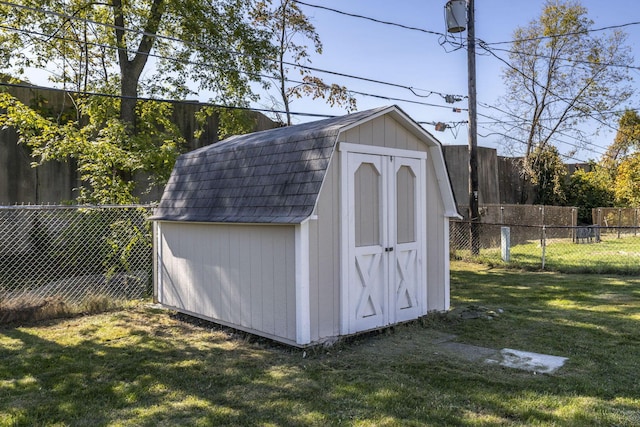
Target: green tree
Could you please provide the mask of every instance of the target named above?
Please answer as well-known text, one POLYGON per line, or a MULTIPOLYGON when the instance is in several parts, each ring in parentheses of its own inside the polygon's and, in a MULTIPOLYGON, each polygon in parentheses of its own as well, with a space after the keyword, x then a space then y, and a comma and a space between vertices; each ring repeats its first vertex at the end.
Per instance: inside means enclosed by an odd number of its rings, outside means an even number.
POLYGON ((294 98, 301 98, 305 96, 310 96, 314 99, 321 98, 332 106, 336 105, 344 106, 347 111, 356 111, 356 99, 350 95, 346 87, 335 84, 327 84, 321 78, 314 76, 308 68, 302 67, 311 63, 309 48, 305 43, 311 42, 314 53, 322 54, 323 47, 320 39, 313 25, 294 0, 277 0, 275 8, 271 8, 272 4, 271 0, 260 1, 256 9, 255 18, 258 23, 271 31, 271 36, 275 47, 277 60, 272 62, 268 68, 279 94, 279 101, 284 107, 287 125, 292 125, 290 105, 294 98), (292 70, 297 70, 301 77, 301 81, 289 81, 289 75, 292 70))
POLYGON ((611 171, 616 204, 620 206, 629 206, 636 207, 640 206, 640 117, 635 110, 626 110, 619 120, 617 133, 613 143, 608 148, 601 162, 606 167, 611 171))
POLYGON ((533 203, 547 205, 556 205, 560 206, 566 204, 566 190, 565 186, 567 170, 561 159, 557 149, 552 146, 537 146, 525 164, 525 172, 530 176, 531 182, 535 185, 536 193, 536 198, 533 203))
POLYGON ((613 189, 613 183, 609 171, 601 166, 591 162, 589 166, 589 171, 582 169, 578 169, 571 175, 567 191, 568 198, 567 203, 578 208, 578 222, 581 224, 590 224, 593 222, 592 213, 593 208, 614 206, 615 196, 613 189))
POLYGON ((617 173, 615 183, 615 196, 617 204, 622 206, 635 207, 640 206, 640 153, 634 153, 634 154, 622 160, 617 169, 617 173))
POLYGON ((629 99, 632 93, 628 83, 630 79, 627 68, 614 65, 633 63, 626 40, 626 34, 617 30, 610 33, 592 32, 594 22, 588 18, 587 11, 578 0, 547 0, 540 16, 525 27, 518 27, 513 34, 514 41, 509 52, 509 63, 502 76, 506 86, 505 107, 512 117, 520 118, 518 123, 509 128, 509 133, 522 143, 522 149, 526 159, 535 154, 535 148, 555 145, 555 138, 561 135, 563 139, 571 138, 579 143, 588 144, 590 136, 578 125, 588 121, 600 126, 608 123, 610 118, 608 112, 617 108, 629 99))
POLYGON ((618 124, 618 130, 613 142, 608 148, 602 160, 615 167, 619 160, 629 155, 632 151, 640 148, 640 117, 636 111, 627 109, 620 118, 618 124))
POLYGON ((0 126, 9 126, 18 130, 20 137, 19 141, 30 148, 35 167, 47 161, 72 159, 76 162, 81 182, 78 201, 84 203, 113 204, 126 204, 136 202, 134 174, 142 172, 150 176, 148 188, 166 182, 178 154, 182 139, 179 128, 171 122, 171 104, 156 102, 141 102, 137 104, 136 114, 139 119, 139 130, 134 134, 128 133, 122 121, 117 118, 118 100, 113 98, 92 97, 78 106, 86 115, 87 124, 78 127, 78 122, 72 121, 61 124, 18 101, 7 93, 0 93, 0 108, 5 109, 5 114, 0 115, 0 126))
POLYGON ((140 101, 139 96, 160 96, 183 97, 194 91, 210 91, 214 102, 246 107, 255 98, 250 86, 268 64, 267 58, 273 51, 268 32, 255 26, 249 17, 254 5, 254 0, 218 0, 214 2, 191 0, 109 0, 105 2, 78 0, 48 2, 19 0, 13 3, 0 5, 0 16, 5 24, 0 31, 0 69, 17 78, 24 79, 32 68, 51 71, 51 80, 71 92, 67 99, 76 111, 75 118, 42 114, 4 93, 0 107, 6 110, 1 119, 2 124, 15 127, 23 143, 31 148, 37 163, 53 159, 76 158, 86 187, 81 194, 85 200, 106 203, 135 201, 130 180, 134 173, 143 172, 160 181, 169 174, 181 142, 179 130, 167 120, 171 114, 171 105, 140 101), (111 98, 85 96, 87 92, 101 92, 115 97, 111 98))

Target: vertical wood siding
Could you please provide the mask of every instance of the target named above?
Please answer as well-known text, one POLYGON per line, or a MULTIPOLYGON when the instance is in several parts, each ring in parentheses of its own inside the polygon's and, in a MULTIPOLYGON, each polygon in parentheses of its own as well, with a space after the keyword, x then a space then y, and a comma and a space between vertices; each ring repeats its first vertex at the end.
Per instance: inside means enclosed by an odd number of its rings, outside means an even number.
POLYGON ((445 236, 444 221, 444 205, 440 194, 440 190, 432 161, 434 156, 427 157, 427 204, 426 208, 427 234, 427 258, 426 268, 428 289, 427 290, 427 311, 441 311, 449 309, 447 302, 448 280, 448 270, 446 266, 449 262, 448 243, 444 241, 445 236))
MULTIPOLYGON (((341 250, 340 243, 341 223, 344 219, 340 217, 340 200, 341 188, 339 155, 334 155, 325 178, 316 209, 317 219, 310 222, 310 291, 311 341, 317 341, 325 337, 337 336, 340 332, 340 264, 341 250)), ((431 158, 427 156, 427 165, 426 206, 423 208, 427 218, 427 262, 423 264, 423 273, 427 278, 428 310, 443 310, 445 298, 444 279, 445 269, 442 264, 449 261, 445 257, 443 246, 443 217, 444 211, 439 188, 431 158)), ((339 141, 361 144, 427 152, 427 148, 420 140, 389 116, 382 116, 347 131, 339 136, 339 141)), ((410 230, 406 230, 406 234, 410 234, 410 230)))
POLYGON ((161 227, 158 296, 160 302, 176 309, 240 327, 246 330, 264 335, 284 338, 295 342, 296 336, 295 281, 295 226, 229 225, 162 222, 161 227))
POLYGON ((426 151, 426 147, 421 141, 389 115, 386 115, 369 121, 345 132, 341 135, 340 140, 352 143, 385 147, 409 150, 426 151))
POLYGON ((338 156, 334 155, 327 171, 316 209, 317 219, 310 222, 310 303, 311 325, 311 340, 316 341, 326 337, 332 337, 340 334, 340 248, 340 180, 338 156))

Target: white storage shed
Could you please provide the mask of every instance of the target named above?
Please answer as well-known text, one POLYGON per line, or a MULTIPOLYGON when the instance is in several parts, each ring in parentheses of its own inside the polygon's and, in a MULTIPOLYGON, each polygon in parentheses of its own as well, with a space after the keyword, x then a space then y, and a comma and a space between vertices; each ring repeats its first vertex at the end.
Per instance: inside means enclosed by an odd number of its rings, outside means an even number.
POLYGON ((296 346, 304 346, 417 318, 429 312, 449 309, 449 217, 459 217, 439 142, 395 105, 319 121, 238 136, 182 155, 177 162, 154 216, 154 292, 158 303, 178 311, 296 346))

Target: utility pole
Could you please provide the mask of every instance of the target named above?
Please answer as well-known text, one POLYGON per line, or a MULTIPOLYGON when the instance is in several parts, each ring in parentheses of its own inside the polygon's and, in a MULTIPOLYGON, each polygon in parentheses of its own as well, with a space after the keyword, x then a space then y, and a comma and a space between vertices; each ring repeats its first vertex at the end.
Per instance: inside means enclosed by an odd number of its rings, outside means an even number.
POLYGON ((445 7, 446 15, 447 31, 451 33, 459 33, 467 30, 468 76, 468 109, 469 113, 468 130, 469 176, 468 183, 469 195, 468 204, 468 213, 470 236, 470 247, 472 255, 478 255, 480 248, 480 232, 479 197, 477 145, 477 108, 476 91, 475 16, 474 0, 449 0, 445 7))
POLYGON ((477 112, 476 89, 475 19, 474 0, 467 0, 467 26, 468 78, 468 107, 469 113, 468 136, 469 168, 469 207, 470 235, 471 253, 475 256, 479 254, 480 247, 479 224, 480 221, 478 191, 479 191, 477 145, 477 112))

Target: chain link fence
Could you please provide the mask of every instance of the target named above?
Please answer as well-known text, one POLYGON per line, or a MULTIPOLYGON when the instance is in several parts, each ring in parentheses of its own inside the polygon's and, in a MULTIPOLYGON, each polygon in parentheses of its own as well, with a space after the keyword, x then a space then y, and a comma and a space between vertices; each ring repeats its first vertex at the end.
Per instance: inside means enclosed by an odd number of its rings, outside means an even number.
MULTIPOLYGON (((480 221, 484 223, 503 224, 538 225, 569 226, 577 226, 578 208, 574 207, 556 206, 534 205, 494 204, 486 204, 479 207, 480 221)), ((468 219, 468 206, 460 206, 459 211, 464 215, 464 219, 468 219)))
POLYGON ((632 228, 640 226, 640 208, 594 208, 592 211, 593 224, 603 227, 616 227, 625 228, 627 227, 632 228))
POLYGON ((450 243, 451 259, 471 260, 484 262, 493 265, 506 265, 526 269, 539 269, 570 273, 640 274, 640 228, 631 226, 597 226, 527 225, 508 223, 483 223, 477 224, 479 236, 479 253, 475 256, 471 249, 471 224, 467 221, 450 221, 450 243))
POLYGON ((32 318, 35 312, 56 306, 60 308, 81 307, 99 299, 122 300, 138 299, 150 294, 152 285, 152 238, 151 226, 145 219, 152 214, 150 206, 101 206, 93 207, 61 206, 12 206, 0 208, 0 322, 4 322, 32 318))

